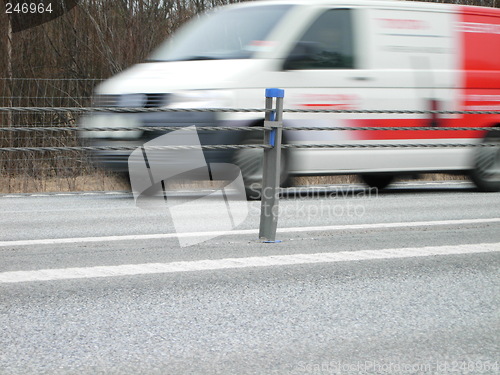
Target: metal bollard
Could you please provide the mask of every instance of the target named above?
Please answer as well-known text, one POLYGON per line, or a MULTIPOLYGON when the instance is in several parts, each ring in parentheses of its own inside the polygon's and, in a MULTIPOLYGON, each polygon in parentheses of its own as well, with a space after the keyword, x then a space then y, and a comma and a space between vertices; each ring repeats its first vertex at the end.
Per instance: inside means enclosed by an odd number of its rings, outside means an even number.
POLYGON ((264 128, 266 129, 264 137, 264 144, 269 144, 273 148, 264 149, 263 168, 263 175, 261 197, 261 212, 260 221, 259 238, 265 242, 281 242, 276 240, 276 235, 279 205, 281 157, 283 106, 284 90, 275 88, 266 89, 266 110, 264 128), (274 98, 276 98, 275 110, 273 107, 274 98))

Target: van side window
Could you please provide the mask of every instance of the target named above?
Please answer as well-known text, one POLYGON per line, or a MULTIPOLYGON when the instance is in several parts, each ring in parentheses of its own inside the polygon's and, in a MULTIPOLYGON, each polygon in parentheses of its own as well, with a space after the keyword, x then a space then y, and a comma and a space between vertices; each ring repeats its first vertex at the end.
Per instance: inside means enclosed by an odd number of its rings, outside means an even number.
POLYGON ((320 16, 304 34, 294 48, 285 62, 284 69, 350 69, 354 68, 354 52, 351 13, 351 9, 337 9, 327 11, 320 16))

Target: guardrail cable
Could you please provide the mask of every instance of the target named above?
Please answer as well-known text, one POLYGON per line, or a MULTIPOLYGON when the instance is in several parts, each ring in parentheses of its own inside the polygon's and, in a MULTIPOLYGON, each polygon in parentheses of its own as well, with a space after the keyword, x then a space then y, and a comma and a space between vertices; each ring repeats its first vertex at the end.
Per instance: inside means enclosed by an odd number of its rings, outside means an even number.
MULTIPOLYGON (((0 148, 0 152, 43 152, 66 151, 132 151, 138 148, 135 146, 82 146, 66 147, 62 146, 60 147, 6 147, 0 148)), ((206 150, 220 150, 231 149, 235 150, 240 149, 261 149, 272 148, 272 145, 256 144, 249 144, 245 145, 202 145, 201 149, 206 150)), ((199 145, 177 145, 173 146, 142 146, 147 150, 186 150, 193 149, 197 150, 201 148, 199 145)))
MULTIPOLYGON (((258 108, 168 108, 164 107, 146 108, 140 107, 136 108, 128 107, 0 107, 0 112, 28 112, 32 113, 49 112, 69 112, 92 113, 144 113, 185 112, 213 112, 238 113, 259 112, 261 113, 270 112, 270 109, 258 108)), ((396 114, 407 115, 418 114, 423 115, 427 114, 442 115, 470 115, 493 114, 500 114, 500 110, 474 110, 470 111, 420 110, 366 110, 344 109, 340 110, 316 109, 284 109, 283 112, 288 113, 306 113, 349 114, 396 114)))
POLYGON ((151 113, 178 112, 216 112, 239 113, 257 112, 262 113, 268 111, 264 109, 241 108, 239 109, 229 108, 140 108, 118 107, 0 107, 0 112, 15 112, 34 113, 57 112, 68 112, 91 113, 151 113))
MULTIPOLYGON (((442 143, 444 144, 285 144, 281 145, 282 148, 291 149, 318 148, 347 149, 351 149, 362 148, 366 149, 377 148, 477 148, 498 147, 499 143, 483 143, 473 144, 469 143, 451 144, 442 143)), ((62 146, 60 147, 6 147, 0 148, 0 152, 49 152, 72 151, 134 151, 138 146, 82 146, 66 147, 62 146)), ((246 144, 244 145, 202 145, 201 149, 206 150, 227 150, 250 149, 269 149, 274 146, 261 144, 246 144)), ((142 146, 149 150, 177 150, 200 149, 198 145, 178 145, 174 146, 142 146)))
MULTIPOLYGON (((75 131, 153 131, 163 131, 188 130, 187 127, 177 126, 170 127, 166 126, 120 127, 76 127, 78 126, 70 127, 45 127, 42 126, 38 127, 18 127, 0 128, 0 132, 35 132, 50 131, 54 132, 75 131)), ((266 130, 262 127, 241 127, 219 126, 196 126, 196 131, 245 131, 249 132, 262 131, 266 130)))
MULTIPOLYGON (((118 132, 129 131, 144 131, 148 132, 159 131, 165 131, 186 130, 188 126, 149 126, 127 127, 80 127, 76 126, 68 127, 47 127, 40 126, 36 127, 0 127, 0 132, 50 132, 83 131, 103 131, 107 132, 114 131, 118 132)), ((371 127, 296 127, 284 126, 282 130, 291 131, 491 131, 500 132, 500 127, 379 127, 377 126, 371 127)), ((246 132, 265 131, 264 127, 249 127, 213 126, 196 126, 196 131, 242 131, 246 132)))

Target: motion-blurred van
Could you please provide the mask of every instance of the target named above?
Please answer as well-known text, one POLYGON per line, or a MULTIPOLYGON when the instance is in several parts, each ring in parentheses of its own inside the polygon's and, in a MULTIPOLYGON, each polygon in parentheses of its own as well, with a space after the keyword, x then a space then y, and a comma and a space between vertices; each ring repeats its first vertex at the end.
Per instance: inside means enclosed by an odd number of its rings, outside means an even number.
MULTIPOLYGON (((307 175, 359 174, 368 185, 383 188, 397 175, 442 172, 469 173, 480 190, 500 191, 500 131, 468 130, 472 127, 500 127, 500 114, 442 114, 428 111, 500 111, 500 9, 467 6, 399 1, 296 0, 247 2, 215 9, 190 21, 155 51, 145 63, 136 65, 99 85, 95 92, 95 105, 106 107, 156 108, 263 108, 265 88, 277 87, 285 90, 284 109, 304 110, 317 109, 367 110, 388 111, 384 113, 348 114, 285 112, 284 125, 288 127, 405 127, 406 130, 285 131, 284 142, 292 144, 352 144, 364 146, 355 148, 310 148, 288 149, 284 154, 283 183, 288 176, 307 175), (482 143, 498 145, 494 147, 461 147, 457 145, 482 143), (401 148, 368 147, 394 144, 401 148), (411 130, 415 127, 427 127, 433 130, 411 130), (462 127, 459 131, 445 130, 451 127, 462 127), (425 113, 400 113, 405 110, 425 113), (422 147, 404 147, 411 144, 422 147)), ((263 125, 263 113, 188 112, 118 113, 94 113, 81 122, 86 127, 211 126, 239 126, 258 127, 263 125)), ((205 151, 206 162, 232 162, 240 167, 248 187, 260 183, 262 151, 254 149, 205 151)), ((95 146, 139 146, 163 133, 136 131, 88 131, 83 134, 95 146)), ((201 144, 253 144, 262 142, 262 133, 229 131, 200 132, 201 144)), ((107 168, 126 173, 129 151, 108 151, 94 152, 95 161, 107 168)))

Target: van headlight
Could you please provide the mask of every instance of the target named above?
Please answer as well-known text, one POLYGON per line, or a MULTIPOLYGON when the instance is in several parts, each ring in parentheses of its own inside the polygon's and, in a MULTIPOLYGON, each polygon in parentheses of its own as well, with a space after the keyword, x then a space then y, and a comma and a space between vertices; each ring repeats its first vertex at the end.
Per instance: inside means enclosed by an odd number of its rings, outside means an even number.
MULTIPOLYGON (((140 126, 137 116, 129 114, 94 114, 92 115, 86 116, 81 119, 79 125, 82 128, 135 128, 140 126)), ((136 139, 140 137, 143 132, 138 130, 111 131, 99 131, 85 130, 80 132, 80 136, 84 138, 108 138, 131 139, 136 139)))
POLYGON ((174 92, 170 94, 168 107, 173 108, 217 108, 230 107, 232 103, 232 95, 229 91, 223 90, 187 90, 174 92))

